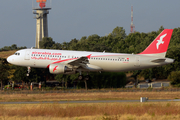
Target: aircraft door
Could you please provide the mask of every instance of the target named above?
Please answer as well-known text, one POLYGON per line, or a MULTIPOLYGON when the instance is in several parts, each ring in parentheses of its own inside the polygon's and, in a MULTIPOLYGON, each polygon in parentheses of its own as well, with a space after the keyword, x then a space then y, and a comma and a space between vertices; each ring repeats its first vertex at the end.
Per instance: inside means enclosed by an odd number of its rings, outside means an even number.
POLYGON ((139 56, 135 56, 135 66, 138 67, 140 66, 140 57, 139 56))
POLYGON ((30 50, 26 50, 25 55, 25 60, 30 60, 30 53, 31 51, 30 50))

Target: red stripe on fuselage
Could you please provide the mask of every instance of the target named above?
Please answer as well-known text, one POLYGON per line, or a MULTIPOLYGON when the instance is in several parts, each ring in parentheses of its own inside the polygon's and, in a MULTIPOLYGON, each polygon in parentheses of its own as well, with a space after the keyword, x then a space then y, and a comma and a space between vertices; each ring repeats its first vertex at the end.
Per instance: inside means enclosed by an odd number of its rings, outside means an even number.
MULTIPOLYGON (((65 59, 60 61, 53 62, 52 64, 54 64, 64 62, 66 61, 78 59, 79 58, 73 58, 69 59, 65 59)), ((50 64, 46 67, 49 68, 50 64)))
MULTIPOLYGON (((120 56, 118 55, 103 55, 95 56, 91 56, 91 54, 86 57, 89 59, 92 57, 100 57, 113 56, 120 56)), ((70 59, 66 59, 59 61, 53 62, 52 64, 60 63, 63 62, 77 59, 79 58, 72 58, 70 59)), ((48 65, 47 67, 48 69, 50 65, 48 65)), ((122 54, 125 55, 129 55, 127 54, 122 54)))

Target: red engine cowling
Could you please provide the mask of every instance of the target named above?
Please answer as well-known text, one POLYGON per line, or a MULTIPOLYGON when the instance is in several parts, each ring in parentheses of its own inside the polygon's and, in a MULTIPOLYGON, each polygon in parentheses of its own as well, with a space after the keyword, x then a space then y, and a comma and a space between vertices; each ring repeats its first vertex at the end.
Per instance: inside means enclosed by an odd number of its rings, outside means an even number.
POLYGON ((52 74, 64 74, 68 72, 72 72, 73 70, 64 65, 51 64, 49 67, 49 72, 52 74))

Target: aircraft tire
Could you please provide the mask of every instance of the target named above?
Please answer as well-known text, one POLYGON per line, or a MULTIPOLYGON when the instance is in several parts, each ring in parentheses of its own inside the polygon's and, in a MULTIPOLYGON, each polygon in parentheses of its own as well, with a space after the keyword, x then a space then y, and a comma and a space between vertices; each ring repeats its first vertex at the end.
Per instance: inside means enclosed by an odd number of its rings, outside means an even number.
POLYGON ((79 75, 78 78, 79 80, 83 80, 83 75, 79 75))
POLYGON ((90 79, 90 76, 88 75, 84 77, 86 78, 85 79, 86 81, 90 79))

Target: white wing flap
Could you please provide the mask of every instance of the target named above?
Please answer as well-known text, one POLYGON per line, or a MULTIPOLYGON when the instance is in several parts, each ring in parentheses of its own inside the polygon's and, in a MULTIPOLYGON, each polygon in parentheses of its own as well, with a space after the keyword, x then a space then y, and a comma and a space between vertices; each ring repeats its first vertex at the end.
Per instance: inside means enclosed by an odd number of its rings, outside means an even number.
POLYGON ((68 63, 70 65, 84 68, 85 69, 93 71, 94 69, 94 71, 101 70, 103 69, 99 67, 94 65, 90 65, 89 62, 88 57, 84 57, 86 56, 82 57, 81 57, 75 60, 68 63))
POLYGON ((84 64, 85 65, 89 63, 89 61, 87 57, 81 57, 77 59, 68 63, 69 65, 76 66, 82 66, 84 64))

